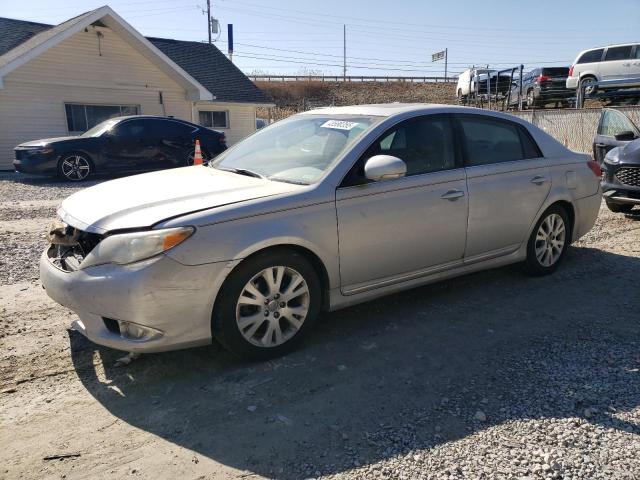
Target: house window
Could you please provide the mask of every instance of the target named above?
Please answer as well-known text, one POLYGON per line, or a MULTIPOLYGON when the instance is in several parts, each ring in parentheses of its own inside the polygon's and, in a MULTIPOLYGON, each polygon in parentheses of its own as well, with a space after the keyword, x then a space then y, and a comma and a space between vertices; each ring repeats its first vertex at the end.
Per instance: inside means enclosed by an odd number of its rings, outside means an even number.
POLYGON ((65 108, 68 130, 70 132, 84 132, 101 122, 110 118, 128 115, 138 115, 141 108, 137 105, 98 105, 76 104, 65 104, 65 108))
POLYGON ((228 111, 199 111, 199 121, 200 125, 210 128, 229 128, 228 115, 228 111))

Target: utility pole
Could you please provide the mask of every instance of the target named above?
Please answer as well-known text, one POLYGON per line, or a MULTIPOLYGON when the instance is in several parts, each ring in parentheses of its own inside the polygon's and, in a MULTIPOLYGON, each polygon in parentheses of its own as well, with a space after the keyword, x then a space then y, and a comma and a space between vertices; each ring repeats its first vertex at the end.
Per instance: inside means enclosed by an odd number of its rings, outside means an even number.
POLYGON ((208 44, 212 44, 211 22, 211 13, 210 0, 207 0, 207 13, 208 33, 208 44))
POLYGON ((346 24, 343 24, 343 81, 347 82, 346 81, 347 70, 346 57, 346 24))
POLYGON ((448 48, 445 48, 445 82, 447 82, 448 75, 447 71, 448 61, 448 48))

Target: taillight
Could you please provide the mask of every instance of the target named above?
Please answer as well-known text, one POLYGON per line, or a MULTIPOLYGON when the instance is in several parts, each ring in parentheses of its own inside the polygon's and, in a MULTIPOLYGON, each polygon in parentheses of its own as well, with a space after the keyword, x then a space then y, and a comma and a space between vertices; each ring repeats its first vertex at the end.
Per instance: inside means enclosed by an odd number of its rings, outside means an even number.
POLYGON ((591 160, 587 162, 588 167, 590 168, 596 177, 601 178, 602 174, 602 170, 598 162, 591 160))
POLYGON ((219 144, 221 145, 225 145, 226 147, 226 137, 223 133, 219 138, 219 144))
POLYGON ((541 82, 549 81, 550 79, 550 77, 544 75, 540 75, 537 79, 538 83, 543 83, 541 82))
POLYGON ((569 70, 568 75, 570 77, 574 76, 573 75, 574 65, 572 65, 569 70))

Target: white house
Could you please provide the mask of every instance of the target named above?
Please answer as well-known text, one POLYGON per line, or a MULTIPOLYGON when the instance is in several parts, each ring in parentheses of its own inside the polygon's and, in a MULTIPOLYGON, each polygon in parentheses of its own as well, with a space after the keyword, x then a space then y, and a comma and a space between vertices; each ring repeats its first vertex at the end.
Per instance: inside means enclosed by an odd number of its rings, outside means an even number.
POLYGON ((13 149, 17 144, 34 139, 78 134, 109 117, 128 114, 151 114, 177 117, 225 132, 229 144, 233 144, 256 129, 256 107, 272 106, 260 90, 214 46, 205 43, 156 38, 145 38, 107 5, 54 26, 0 17, 0 170, 12 169, 13 149))

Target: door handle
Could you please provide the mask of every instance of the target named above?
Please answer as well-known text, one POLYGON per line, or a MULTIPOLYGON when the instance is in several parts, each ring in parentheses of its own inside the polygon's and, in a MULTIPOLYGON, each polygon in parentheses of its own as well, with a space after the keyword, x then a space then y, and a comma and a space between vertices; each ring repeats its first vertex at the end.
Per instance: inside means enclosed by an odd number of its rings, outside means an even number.
POLYGON ((543 176, 534 176, 530 181, 535 184, 540 185, 546 182, 547 180, 547 178, 543 176))
POLYGON ((459 190, 450 190, 441 196, 442 199, 445 199, 450 201, 454 201, 459 198, 464 196, 465 194, 463 191, 459 190))

